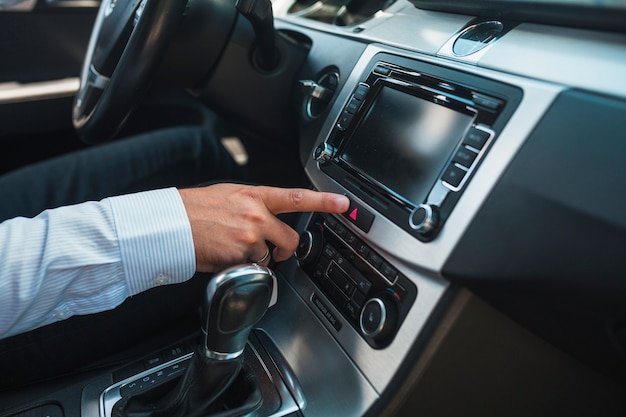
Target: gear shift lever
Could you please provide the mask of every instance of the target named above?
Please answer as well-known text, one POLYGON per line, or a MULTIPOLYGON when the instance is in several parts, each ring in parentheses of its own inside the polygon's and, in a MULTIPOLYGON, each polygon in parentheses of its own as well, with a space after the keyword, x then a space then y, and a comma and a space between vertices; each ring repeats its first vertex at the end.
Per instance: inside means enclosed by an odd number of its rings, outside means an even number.
POLYGON ((263 316, 273 300, 274 278, 273 273, 268 268, 254 264, 248 266, 232 268, 213 278, 208 285, 203 307, 203 322, 202 331, 204 338, 204 355, 208 358, 218 360, 226 360, 233 359, 242 354, 251 329, 263 316))
POLYGON ((114 410, 114 417, 181 417, 204 416, 209 407, 230 385, 240 372, 242 365, 242 355, 250 332, 256 323, 262 318, 266 311, 276 300, 275 276, 270 269, 254 264, 229 268, 211 279, 207 287, 206 294, 203 304, 202 342, 189 363, 186 373, 175 388, 160 400, 153 401, 138 397, 129 399, 114 410))

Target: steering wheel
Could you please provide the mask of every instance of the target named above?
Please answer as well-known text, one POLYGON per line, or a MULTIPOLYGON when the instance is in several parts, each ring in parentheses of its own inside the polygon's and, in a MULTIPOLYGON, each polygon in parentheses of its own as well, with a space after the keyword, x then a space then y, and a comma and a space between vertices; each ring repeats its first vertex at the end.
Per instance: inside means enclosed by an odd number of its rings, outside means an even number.
POLYGON ((99 143, 112 139, 128 118, 138 100, 147 88, 156 68, 177 28, 185 11, 188 0, 102 0, 92 33, 81 73, 80 86, 75 98, 72 114, 73 124, 82 140, 88 143, 99 143))

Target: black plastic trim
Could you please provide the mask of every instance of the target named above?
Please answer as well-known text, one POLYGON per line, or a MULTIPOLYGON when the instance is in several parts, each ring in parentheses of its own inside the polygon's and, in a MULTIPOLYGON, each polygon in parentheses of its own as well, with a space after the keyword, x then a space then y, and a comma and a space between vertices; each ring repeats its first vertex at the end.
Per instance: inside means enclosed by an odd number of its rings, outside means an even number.
POLYGON ((626 190, 624 183, 626 174, 624 133, 626 129, 626 101, 575 91, 566 91, 559 96, 535 129, 498 183, 444 266, 442 275, 455 283, 465 285, 497 307, 551 342, 626 382, 626 305, 623 298, 626 293, 626 190))

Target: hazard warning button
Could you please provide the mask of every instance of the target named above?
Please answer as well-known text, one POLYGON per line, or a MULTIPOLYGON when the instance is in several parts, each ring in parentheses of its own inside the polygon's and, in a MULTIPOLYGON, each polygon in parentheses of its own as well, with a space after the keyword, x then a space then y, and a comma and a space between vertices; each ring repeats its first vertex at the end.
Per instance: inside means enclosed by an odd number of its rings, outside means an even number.
POLYGON ((349 209, 342 215, 358 227, 365 232, 369 231, 374 220, 374 215, 361 206, 351 201, 349 209))

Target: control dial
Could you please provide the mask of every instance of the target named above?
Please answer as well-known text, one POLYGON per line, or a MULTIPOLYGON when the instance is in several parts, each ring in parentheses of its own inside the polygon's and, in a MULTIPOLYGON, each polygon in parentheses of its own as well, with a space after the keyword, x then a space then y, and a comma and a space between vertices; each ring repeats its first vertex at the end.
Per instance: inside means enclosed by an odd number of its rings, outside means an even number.
POLYGON ((439 215, 437 206, 435 206, 428 204, 421 204, 413 210, 409 218, 410 227, 417 231, 421 235, 425 237, 431 236, 437 229, 439 221, 439 215))
POLYGON ((364 305, 360 313, 359 323, 362 334, 366 337, 372 340, 377 344, 384 344, 393 333, 397 324, 398 317, 397 308, 397 302, 391 293, 384 292, 368 300, 364 305))
POLYGON ((320 257, 324 244, 324 239, 321 230, 310 229, 303 231, 300 235, 300 239, 295 254, 296 259, 303 265, 307 265, 315 263, 320 257))

